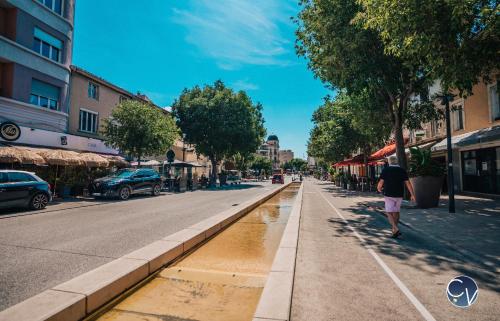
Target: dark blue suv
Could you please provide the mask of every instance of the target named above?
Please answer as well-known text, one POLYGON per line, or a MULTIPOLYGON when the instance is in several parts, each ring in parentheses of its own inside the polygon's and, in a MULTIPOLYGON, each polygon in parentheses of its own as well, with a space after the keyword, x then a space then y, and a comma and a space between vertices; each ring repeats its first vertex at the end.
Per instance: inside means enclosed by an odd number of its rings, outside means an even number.
POLYGON ((27 207, 34 210, 39 210, 44 209, 51 200, 51 193, 49 184, 33 173, 24 171, 6 170, 0 170, 0 208, 23 207, 27 207))
POLYGON ((91 194, 95 197, 117 197, 122 200, 126 200, 133 194, 138 194, 149 193, 154 196, 160 195, 162 183, 161 176, 155 171, 151 169, 122 169, 108 176, 94 180, 90 188, 91 194))

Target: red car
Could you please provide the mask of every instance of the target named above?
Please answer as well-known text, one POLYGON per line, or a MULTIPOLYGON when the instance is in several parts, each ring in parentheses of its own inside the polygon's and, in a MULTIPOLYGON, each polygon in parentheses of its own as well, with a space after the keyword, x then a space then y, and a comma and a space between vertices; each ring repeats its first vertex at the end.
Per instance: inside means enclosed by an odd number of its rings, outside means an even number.
POLYGON ((272 184, 284 184, 284 176, 281 174, 274 174, 272 180, 272 184))

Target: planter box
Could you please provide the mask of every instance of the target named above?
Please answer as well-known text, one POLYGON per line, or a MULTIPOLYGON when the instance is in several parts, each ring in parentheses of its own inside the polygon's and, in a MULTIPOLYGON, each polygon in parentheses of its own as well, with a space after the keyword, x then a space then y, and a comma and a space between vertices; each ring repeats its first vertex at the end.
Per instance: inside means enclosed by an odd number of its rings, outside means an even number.
POLYGON ((412 184, 414 189, 417 207, 422 208, 428 208, 437 207, 439 204, 440 195, 443 179, 443 177, 425 176, 418 177, 414 177, 410 178, 412 184))

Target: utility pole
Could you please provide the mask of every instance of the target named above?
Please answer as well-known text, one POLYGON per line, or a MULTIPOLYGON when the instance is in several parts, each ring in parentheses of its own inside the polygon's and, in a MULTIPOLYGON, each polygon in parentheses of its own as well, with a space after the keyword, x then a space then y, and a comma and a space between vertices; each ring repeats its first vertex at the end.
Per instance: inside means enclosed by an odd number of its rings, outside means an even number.
POLYGON ((449 208, 449 213, 455 213, 454 185, 453 165, 452 144, 451 130, 450 107, 450 100, 454 97, 447 93, 442 96, 442 105, 445 105, 446 130, 447 140, 447 164, 448 186, 449 208))

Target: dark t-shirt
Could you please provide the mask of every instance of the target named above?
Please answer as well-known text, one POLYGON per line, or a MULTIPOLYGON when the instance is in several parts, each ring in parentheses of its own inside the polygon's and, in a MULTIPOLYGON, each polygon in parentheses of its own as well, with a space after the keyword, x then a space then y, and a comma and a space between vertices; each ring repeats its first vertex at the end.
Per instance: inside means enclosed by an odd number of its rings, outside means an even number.
POLYGON ((383 195, 390 197, 403 197, 404 193, 404 182, 408 180, 408 175, 406 171, 402 168, 398 166, 389 166, 384 168, 379 178, 384 180, 383 195))

